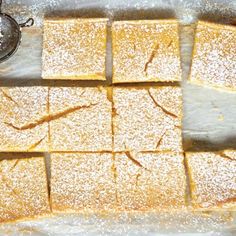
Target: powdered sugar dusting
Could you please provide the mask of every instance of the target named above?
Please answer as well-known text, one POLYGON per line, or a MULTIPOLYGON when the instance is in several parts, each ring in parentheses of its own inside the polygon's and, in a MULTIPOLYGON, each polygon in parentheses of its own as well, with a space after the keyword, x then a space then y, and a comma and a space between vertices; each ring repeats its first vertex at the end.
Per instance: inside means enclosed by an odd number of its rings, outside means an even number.
POLYGON ((51 190, 52 208, 53 212, 71 212, 86 211, 110 210, 116 208, 115 188, 115 184, 112 169, 112 153, 95 153, 60 154, 52 154, 52 163, 51 167, 52 171, 51 190))
POLYGON ((187 154, 188 166, 190 174, 191 186, 192 203, 194 208, 210 208, 208 209, 230 208, 235 209, 236 207, 236 166, 236 151, 226 151, 221 153, 215 153, 205 152, 193 153, 187 154))
POLYGON ((178 87, 167 86, 167 87, 126 88, 122 87, 117 87, 113 88, 113 98, 115 114, 113 118, 114 138, 114 151, 129 151, 133 150, 148 151, 182 151, 181 122, 182 110, 181 89, 178 87))
POLYGON ((191 71, 190 81, 200 83, 207 84, 215 87, 219 87, 229 89, 236 89, 236 82, 235 78, 236 72, 236 28, 207 23, 199 22, 197 28, 195 41, 195 45, 193 55, 193 59, 191 71))
POLYGON ((0 214, 0 219, 1 223, 11 220, 17 220, 26 217, 35 217, 39 215, 44 215, 50 213, 50 209, 48 200, 48 196, 46 176, 45 165, 43 157, 33 158, 17 160, 4 160, 0 162, 0 171, 1 175, 0 182, 1 197, 0 202, 1 207, 0 214))
POLYGON ((113 57, 113 82, 117 83, 124 82, 134 82, 157 81, 181 81, 181 74, 178 38, 178 25, 176 21, 130 21, 120 22, 115 22, 112 27, 113 57))
POLYGON ((62 20, 58 19, 52 20, 45 20, 44 29, 43 54, 42 58, 43 62, 42 75, 44 79, 87 79, 91 80, 95 79, 100 80, 105 80, 105 68, 106 46, 106 29, 107 19, 70 19, 62 20))
POLYGON ((51 145, 51 151, 81 151, 85 152, 94 151, 100 152, 110 150, 112 149, 112 144, 111 113, 112 108, 111 103, 107 98, 107 91, 103 88, 97 89, 99 88, 69 87, 55 87, 50 89, 49 93, 50 109, 50 114, 55 114, 58 112, 69 111, 69 110, 73 111, 64 116, 54 120, 50 121, 51 145))
POLYGON ((118 209, 125 210, 138 210, 143 211, 147 210, 152 211, 158 210, 163 211, 167 210, 171 211, 176 210, 183 210, 185 207, 185 196, 186 180, 183 162, 183 155, 178 153, 151 153, 139 153, 133 154, 120 153, 115 155, 116 178, 118 209))
POLYGON ((36 151, 48 151, 48 126, 46 123, 42 123, 34 127, 27 129, 21 128, 38 121, 47 115, 48 89, 47 87, 37 86, 31 87, 1 87, 0 92, 0 139, 2 140, 0 144, 0 148, 1 152, 8 151, 16 152, 17 151, 21 152, 36 151))

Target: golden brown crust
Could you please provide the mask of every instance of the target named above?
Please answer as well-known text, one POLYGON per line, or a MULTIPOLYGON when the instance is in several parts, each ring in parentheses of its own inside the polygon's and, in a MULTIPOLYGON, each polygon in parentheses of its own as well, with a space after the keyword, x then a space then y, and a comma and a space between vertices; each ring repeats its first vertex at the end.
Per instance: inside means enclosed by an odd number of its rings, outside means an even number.
POLYGON ((59 79, 82 80, 105 80, 105 68, 106 46, 106 39, 107 23, 108 19, 85 19, 75 18, 65 19, 56 18, 48 19, 50 18, 44 20, 44 37, 43 41, 42 70, 42 77, 45 79, 59 79))
POLYGON ((0 190, 1 194, 0 201, 0 222, 12 221, 21 220, 27 218, 32 218, 37 217, 42 215, 46 215, 50 213, 46 175, 45 163, 43 157, 39 157, 35 158, 31 158, 12 160, 4 160, 0 162, 0 190))
POLYGON ((51 143, 50 150, 55 151, 111 151, 112 147, 112 128, 111 121, 112 105, 107 96, 107 91, 105 88, 65 87, 52 87, 49 92, 50 108, 50 139, 51 143))
POLYGON ((112 170, 113 162, 111 153, 66 153, 51 154, 51 196, 52 212, 76 212, 112 210, 116 205, 115 188, 114 175, 112 170))
POLYGON ((232 26, 199 21, 197 25, 193 53, 191 72, 189 79, 190 82, 202 85, 229 90, 236 90, 236 82, 235 78, 236 70, 236 27, 232 26))
POLYGON ((117 21, 112 24, 112 36, 113 70, 113 82, 116 83, 132 82, 169 81, 181 81, 180 52, 179 47, 178 24, 177 20, 141 20, 137 21, 117 21))
POLYGON ((170 86, 163 86, 159 87, 114 87, 113 90, 114 115, 113 119, 114 141, 114 152, 137 150, 142 151, 173 151, 182 152, 181 122, 182 116, 182 95, 180 87, 170 86))
POLYGON ((47 122, 43 122, 44 118, 48 116, 48 87, 40 87, 34 86, 32 87, 0 87, 0 92, 0 151, 5 152, 11 151, 12 152, 26 151, 35 152, 33 151, 43 152, 48 150, 48 126, 47 122))
POLYGON ((198 25, 203 25, 209 28, 217 29, 222 30, 222 29, 225 30, 236 31, 236 27, 233 25, 228 25, 211 22, 205 21, 198 21, 198 25))
POLYGON ((183 162, 184 158, 182 154, 178 153, 135 153, 126 152, 124 153, 115 154, 116 178, 118 209, 128 211, 132 210, 145 211, 170 211, 185 209, 186 180, 185 171, 183 162))
POLYGON ((188 170, 190 178, 190 186, 192 202, 193 209, 198 210, 235 210, 236 208, 236 166, 236 151, 230 150, 227 150, 219 152, 204 152, 186 153, 188 170))

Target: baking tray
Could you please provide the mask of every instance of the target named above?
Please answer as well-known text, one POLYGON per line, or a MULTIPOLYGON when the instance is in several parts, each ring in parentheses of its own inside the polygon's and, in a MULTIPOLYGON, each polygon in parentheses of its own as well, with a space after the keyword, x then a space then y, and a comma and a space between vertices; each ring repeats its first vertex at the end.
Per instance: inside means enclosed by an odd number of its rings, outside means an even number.
MULTIPOLYGON (((36 26, 23 30, 23 36, 21 45, 15 56, 0 65, 0 86, 6 85, 10 86, 15 85, 26 86, 38 84, 43 86, 47 84, 68 86, 69 82, 57 81, 59 82, 41 81, 42 28, 43 16, 105 17, 109 17, 110 21, 126 19, 155 19, 178 18, 181 24, 180 31, 183 77, 182 85, 184 101, 183 136, 185 150, 217 150, 227 148, 236 148, 236 93, 228 92, 191 85, 186 82, 189 71, 194 33, 195 23, 197 19, 223 23, 236 23, 236 0, 230 0, 141 0, 121 0, 117 1, 111 0, 7 0, 3 0, 2 11, 12 15, 19 22, 23 22, 29 17, 34 17, 36 26)), ((177 215, 147 213, 143 214, 113 214, 105 216, 97 215, 61 215, 13 224, 5 224, 0 226, 0 235, 118 235, 122 234, 131 235, 181 235, 185 232, 185 235, 236 235, 235 216, 231 213, 216 213, 194 214, 183 212, 177 215)), ((111 84, 111 52, 110 38, 108 35, 107 83, 111 84)), ((85 82, 89 85, 97 85, 96 82, 85 82)), ((81 82, 73 82, 80 86, 81 82)))

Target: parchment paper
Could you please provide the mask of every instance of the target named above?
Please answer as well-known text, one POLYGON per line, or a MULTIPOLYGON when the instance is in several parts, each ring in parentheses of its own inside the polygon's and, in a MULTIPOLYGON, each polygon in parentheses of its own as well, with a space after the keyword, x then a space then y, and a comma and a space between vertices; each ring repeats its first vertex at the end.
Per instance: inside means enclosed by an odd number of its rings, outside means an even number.
MULTIPOLYGON (((184 80, 182 84, 184 99, 183 137, 185 150, 217 150, 225 148, 236 148, 236 93, 212 89, 188 84, 186 80, 191 60, 192 43, 194 34, 194 23, 198 19, 208 20, 216 22, 231 23, 236 22, 236 0, 230 0, 150 0, 121 0, 115 1, 93 0, 3 0, 2 11, 12 15, 19 22, 23 22, 29 17, 34 17, 36 26, 29 28, 24 28, 21 46, 15 55, 10 60, 0 64, 0 85, 15 85, 48 84, 41 80, 42 27, 43 17, 47 15, 90 17, 108 17, 110 21, 120 19, 160 19, 177 17, 181 23, 180 31, 183 74, 184 80)), ((181 235, 186 232, 190 235, 236 235, 235 219, 233 222, 233 215, 228 213, 215 215, 211 214, 207 215, 183 213, 177 216, 171 216, 167 214, 149 214, 131 216, 127 214, 103 216, 93 215, 63 215, 13 224, 0 225, 0 235, 108 235, 119 235, 123 234, 130 235, 181 235)), ((106 84, 111 84, 111 45, 108 41, 108 55, 107 66, 108 80, 106 84)), ((53 85, 63 83, 57 82, 53 85)))

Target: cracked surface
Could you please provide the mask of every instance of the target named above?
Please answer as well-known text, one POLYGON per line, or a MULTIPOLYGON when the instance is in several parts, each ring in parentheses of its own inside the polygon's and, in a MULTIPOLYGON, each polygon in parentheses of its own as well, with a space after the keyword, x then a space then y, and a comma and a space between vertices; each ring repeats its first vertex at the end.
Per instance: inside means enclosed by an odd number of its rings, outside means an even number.
POLYGON ((123 151, 130 151, 134 150, 139 151, 182 151, 181 121, 182 117, 182 96, 180 87, 170 86, 165 86, 161 87, 144 87, 138 88, 113 87, 113 110, 116 110, 113 114, 114 146, 114 151, 118 152, 123 151))
POLYGON ((50 137, 51 151, 103 151, 112 149, 112 130, 111 120, 112 106, 106 88, 60 87, 50 88, 50 92, 47 87, 15 87, 9 88, 5 87, 0 89, 0 124, 1 128, 0 135, 1 140, 0 147, 0 151, 47 151, 49 148, 49 128, 50 130, 50 137))
POLYGON ((190 188, 192 200, 192 205, 194 209, 217 210, 221 210, 225 209, 234 210, 236 209, 236 151, 230 150, 226 150, 221 152, 205 152, 187 153, 187 163, 190 175, 190 188))
POLYGON ((43 122, 34 126, 30 125, 38 122, 37 121, 42 119, 48 115, 48 87, 0 87, 0 140, 1 138, 0 147, 0 151, 10 151, 14 152, 21 151, 37 151, 41 152, 48 150, 48 124, 43 122), (24 127, 29 127, 25 130, 24 127))
POLYGON ((78 110, 88 108, 92 107, 90 106, 98 105, 94 103, 93 104, 85 105, 80 105, 70 108, 66 108, 65 110, 58 112, 54 114, 48 114, 48 115, 41 118, 40 119, 33 122, 31 122, 25 125, 17 127, 11 123, 4 122, 4 124, 5 124, 17 130, 25 130, 34 128, 39 125, 45 123, 58 119, 62 117, 64 117, 78 110))
POLYGON ((42 63, 42 77, 45 79, 60 79, 95 80, 105 80, 105 68, 106 46, 106 41, 107 19, 61 19, 46 19, 44 22, 44 31, 42 63))
POLYGON ((60 153, 51 155, 51 196, 52 210, 55 212, 73 212, 90 210, 94 211, 101 210, 113 210, 116 205, 115 181, 113 169, 113 161, 111 153, 82 153, 64 154, 60 153))
POLYGON ((136 158, 135 160, 135 156, 129 152, 125 151, 127 152, 124 152, 126 156, 129 160, 133 162, 133 164, 134 164, 143 169, 147 171, 151 171, 150 170, 144 167, 141 163, 142 162, 139 162, 136 158))
POLYGON ((35 217, 39 215, 44 215, 49 213, 50 209, 49 205, 45 165, 43 156, 38 158, 33 158, 14 160, 5 160, 0 162, 0 190, 1 194, 0 201, 0 222, 10 221, 14 221, 22 218, 35 217))
POLYGON ((186 179, 183 161, 184 159, 183 155, 178 153, 140 153, 132 154, 132 159, 124 153, 115 153, 115 162, 117 175, 116 182, 117 191, 118 209, 122 210, 137 210, 141 211, 150 210, 179 210, 185 208, 185 199, 186 179))
POLYGON ((132 82, 163 81, 181 81, 181 73, 180 58, 179 45, 178 26, 178 22, 174 20, 141 20, 137 21, 117 21, 112 24, 112 42, 113 64, 113 83, 132 82))
MULTIPOLYGON (((158 43, 157 43, 152 52, 151 53, 151 54, 148 60, 145 64, 144 71, 146 76, 148 76, 148 70, 149 64, 151 64, 153 62, 154 56, 155 58, 158 51, 159 45, 158 43)), ((136 51, 136 48, 135 49, 136 51)))
POLYGON ((65 87, 64 87, 52 87, 49 92, 50 110, 50 114, 52 117, 59 113, 64 115, 55 119, 51 119, 50 124, 50 138, 51 144, 50 151, 111 151, 112 147, 112 128, 111 122, 112 106, 107 96, 107 90, 104 88, 65 87), (66 112, 72 110, 74 112, 66 112))
POLYGON ((225 88, 223 89, 236 90, 236 82, 235 78, 236 72, 236 27, 204 22, 199 21, 196 30, 191 72, 189 79, 191 82, 212 87, 225 88))

